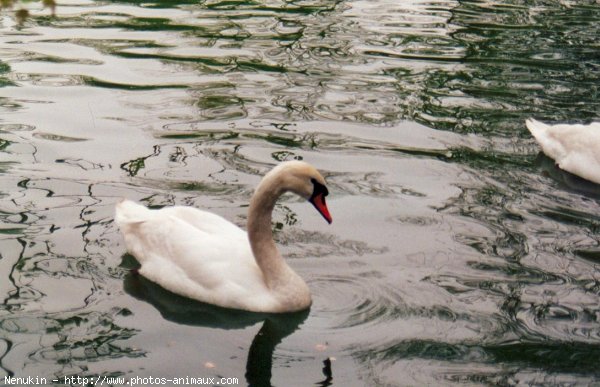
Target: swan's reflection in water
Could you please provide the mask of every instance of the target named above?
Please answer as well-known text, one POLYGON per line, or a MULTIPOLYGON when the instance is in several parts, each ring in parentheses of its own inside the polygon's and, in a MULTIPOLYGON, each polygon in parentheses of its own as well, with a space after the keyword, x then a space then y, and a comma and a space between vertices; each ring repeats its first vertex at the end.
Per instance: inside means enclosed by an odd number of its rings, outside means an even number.
POLYGON ((584 179, 567 171, 560 169, 555 161, 540 152, 535 159, 535 165, 541 169, 543 175, 547 176, 558 182, 561 186, 561 188, 569 190, 573 192, 579 193, 596 198, 600 198, 600 185, 584 179))
MULTIPOLYGON (((153 283, 134 271, 125 276, 124 288, 127 293, 139 300, 147 302, 154 306, 166 320, 181 324, 212 328, 229 329, 242 329, 263 322, 263 326, 253 339, 248 352, 245 377, 249 386, 271 386, 272 366, 273 354, 276 347, 284 338, 292 334, 305 321, 309 314, 309 310, 294 313, 278 314, 268 314, 247 312, 222 308, 188 299, 174 294, 153 283)), ((331 367, 326 360, 324 370, 325 380, 316 384, 328 387, 332 382, 331 367)))

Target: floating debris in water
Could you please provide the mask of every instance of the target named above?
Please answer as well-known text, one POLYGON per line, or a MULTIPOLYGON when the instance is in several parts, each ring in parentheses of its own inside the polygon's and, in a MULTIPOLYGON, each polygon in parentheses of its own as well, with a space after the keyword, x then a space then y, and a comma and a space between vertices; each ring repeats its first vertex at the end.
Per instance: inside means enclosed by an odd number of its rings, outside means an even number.
POLYGON ((206 362, 205 364, 204 362, 204 367, 210 369, 216 368, 216 365, 214 363, 210 362, 206 362))
POLYGON ((320 351, 318 352, 323 352, 323 351, 327 350, 328 346, 327 344, 322 344, 320 343, 315 345, 315 350, 320 351))

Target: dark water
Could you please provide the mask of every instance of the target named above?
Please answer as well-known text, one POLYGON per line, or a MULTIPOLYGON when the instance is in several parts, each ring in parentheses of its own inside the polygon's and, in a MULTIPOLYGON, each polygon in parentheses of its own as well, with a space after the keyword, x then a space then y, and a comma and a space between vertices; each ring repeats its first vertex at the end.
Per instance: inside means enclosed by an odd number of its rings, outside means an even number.
POLYGON ((582 385, 600 383, 600 188, 558 170, 539 151, 523 125, 526 117, 565 122, 587 122, 600 119, 600 4, 596 1, 407 1, 385 0, 341 1, 102 1, 68 0, 57 5, 55 18, 37 2, 27 3, 31 16, 19 25, 12 10, 2 9, 0 30, 0 385, 11 377, 43 377, 57 385, 79 385, 71 377, 192 377, 237 378, 239 385, 311 386, 436 385, 582 385), (123 196, 154 206, 184 204, 209 209, 244 226, 248 200, 260 177, 279 161, 298 157, 317 165, 330 183, 331 227, 308 205, 288 196, 275 208, 274 226, 281 251, 312 288, 314 303, 309 313, 276 317, 221 310, 181 299, 130 273, 131 262, 113 220, 114 204, 123 196), (322 362, 331 356, 331 373, 322 362))

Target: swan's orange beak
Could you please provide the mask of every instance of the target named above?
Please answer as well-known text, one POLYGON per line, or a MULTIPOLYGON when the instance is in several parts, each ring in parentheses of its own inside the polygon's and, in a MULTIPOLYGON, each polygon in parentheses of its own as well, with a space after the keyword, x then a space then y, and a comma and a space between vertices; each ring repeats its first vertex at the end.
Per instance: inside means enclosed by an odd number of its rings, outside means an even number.
POLYGON ((325 197, 324 193, 318 193, 320 194, 313 195, 309 200, 313 205, 325 219, 330 225, 332 222, 332 218, 330 214, 325 201, 325 197))

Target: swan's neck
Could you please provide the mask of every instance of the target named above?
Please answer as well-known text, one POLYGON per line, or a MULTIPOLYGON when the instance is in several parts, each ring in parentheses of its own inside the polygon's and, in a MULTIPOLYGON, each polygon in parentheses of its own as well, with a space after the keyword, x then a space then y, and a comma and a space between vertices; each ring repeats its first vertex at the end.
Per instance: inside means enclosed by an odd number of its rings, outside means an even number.
POLYGON ((280 302, 281 311, 303 310, 311 305, 311 297, 308 287, 301 277, 288 266, 281 256, 275 245, 271 228, 272 211, 278 198, 286 191, 285 177, 280 169, 267 174, 258 186, 250 202, 248 218, 248 237, 254 257, 263 274, 266 286, 276 295, 280 302))
POLYGON ((277 200, 284 192, 277 177, 266 175, 257 188, 251 200, 248 215, 248 235, 253 254, 258 265, 262 271, 268 287, 272 289, 279 286, 281 281, 290 269, 282 258, 274 242, 271 227, 272 212, 277 200))

